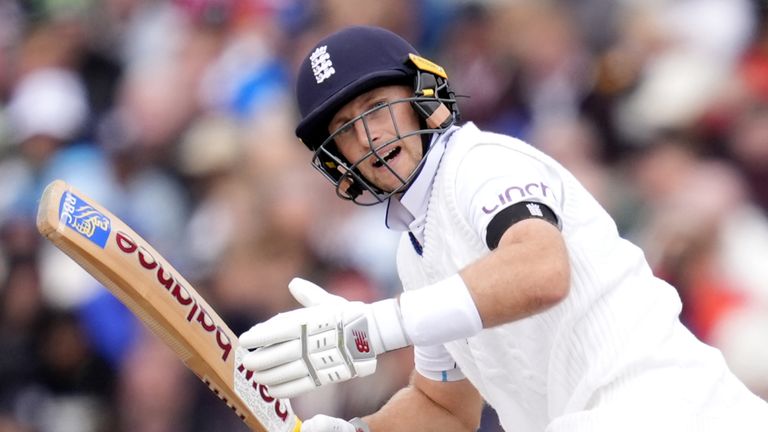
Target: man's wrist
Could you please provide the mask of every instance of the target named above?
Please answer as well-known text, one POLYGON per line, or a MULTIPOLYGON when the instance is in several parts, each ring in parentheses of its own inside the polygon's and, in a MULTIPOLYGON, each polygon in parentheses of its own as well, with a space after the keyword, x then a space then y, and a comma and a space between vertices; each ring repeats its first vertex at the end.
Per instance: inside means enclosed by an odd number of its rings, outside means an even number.
POLYGON ((434 345, 472 336, 482 330, 482 321, 468 288, 458 273, 441 281, 423 288, 403 293, 399 302, 395 299, 382 300, 370 304, 369 322, 372 346, 376 355, 413 344, 422 345, 434 345))
POLYGON ((403 320, 405 332, 412 343, 419 345, 434 345, 473 336, 483 329, 481 318, 467 286, 459 274, 455 274, 434 284, 418 289, 403 293, 400 298, 400 308, 403 320))
POLYGON ((405 330, 399 305, 396 299, 385 299, 371 304, 371 323, 368 324, 376 327, 371 331, 379 337, 373 337, 372 340, 374 350, 377 355, 384 352, 402 348, 411 344, 408 338, 405 330))

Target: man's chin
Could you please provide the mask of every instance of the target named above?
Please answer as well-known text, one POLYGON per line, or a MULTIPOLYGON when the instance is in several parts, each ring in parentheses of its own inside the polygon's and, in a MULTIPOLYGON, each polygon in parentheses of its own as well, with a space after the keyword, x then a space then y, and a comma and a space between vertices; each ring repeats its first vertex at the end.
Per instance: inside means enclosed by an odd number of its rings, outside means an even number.
POLYGON ((378 189, 386 193, 390 193, 394 191, 399 190, 403 188, 404 181, 410 176, 406 175, 399 174, 403 180, 398 179, 394 174, 390 173, 386 173, 384 179, 379 178, 380 181, 375 182, 378 189))

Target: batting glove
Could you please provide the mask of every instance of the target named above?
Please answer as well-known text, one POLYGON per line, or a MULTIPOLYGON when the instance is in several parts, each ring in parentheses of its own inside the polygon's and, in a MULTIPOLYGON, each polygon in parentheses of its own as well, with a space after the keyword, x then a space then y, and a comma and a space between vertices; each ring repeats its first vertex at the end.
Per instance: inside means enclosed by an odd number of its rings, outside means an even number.
POLYGON ((353 419, 349 421, 324 415, 316 415, 302 424, 301 432, 369 432, 369 428, 367 424, 358 418, 353 419))
POLYGON ((290 293, 305 307, 279 314, 267 321, 254 326, 240 336, 239 341, 244 348, 251 350, 243 359, 243 365, 254 373, 253 380, 268 386, 271 395, 280 398, 290 398, 321 386, 372 374, 376 367, 376 355, 409 345, 396 299, 388 299, 370 304, 349 301, 339 296, 330 294, 320 287, 306 280, 294 278, 289 285, 290 293))

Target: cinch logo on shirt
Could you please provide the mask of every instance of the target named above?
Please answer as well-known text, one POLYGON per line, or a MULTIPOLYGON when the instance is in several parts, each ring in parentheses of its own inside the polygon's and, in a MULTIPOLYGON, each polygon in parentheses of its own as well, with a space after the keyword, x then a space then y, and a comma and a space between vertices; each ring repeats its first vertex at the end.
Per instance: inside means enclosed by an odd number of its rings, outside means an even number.
POLYGON ((311 67, 317 83, 320 84, 334 74, 335 72, 329 53, 327 53, 327 46, 320 46, 310 56, 311 67))
POLYGON ((80 198, 68 191, 62 195, 59 208, 59 219, 67 226, 73 229, 100 247, 104 248, 111 231, 111 222, 107 217, 80 198))
POLYGON ((524 186, 512 186, 508 188, 503 192, 497 195, 497 201, 489 205, 484 205, 481 210, 486 214, 491 214, 497 210, 501 206, 508 203, 533 196, 540 196, 547 197, 549 188, 546 184, 542 182, 536 183, 529 183, 524 186))

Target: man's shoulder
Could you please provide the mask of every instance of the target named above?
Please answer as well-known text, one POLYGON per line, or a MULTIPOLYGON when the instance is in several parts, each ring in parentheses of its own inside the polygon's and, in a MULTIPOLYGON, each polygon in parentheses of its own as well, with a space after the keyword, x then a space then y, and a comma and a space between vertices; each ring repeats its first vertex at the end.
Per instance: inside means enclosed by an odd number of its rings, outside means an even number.
POLYGON ((540 150, 521 139, 508 135, 482 130, 472 123, 463 124, 452 136, 446 148, 448 158, 465 167, 468 161, 474 161, 483 166, 490 160, 511 162, 515 161, 522 164, 527 164, 534 160, 545 165, 551 165, 554 161, 540 150))
POLYGON ((494 145, 501 149, 506 148, 513 149, 530 150, 537 151, 531 145, 519 138, 491 131, 484 130, 479 128, 471 121, 460 126, 456 132, 451 137, 451 143, 448 147, 458 150, 463 149, 467 150, 479 146, 494 145))

